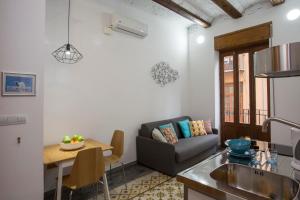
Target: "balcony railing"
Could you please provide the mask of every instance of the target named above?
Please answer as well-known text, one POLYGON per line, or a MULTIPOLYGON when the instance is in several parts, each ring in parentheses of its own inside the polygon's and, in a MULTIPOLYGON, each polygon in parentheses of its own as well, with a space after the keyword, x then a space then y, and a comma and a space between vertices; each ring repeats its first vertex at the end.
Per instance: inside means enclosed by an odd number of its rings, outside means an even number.
MULTIPOLYGON (((268 110, 258 109, 256 109, 256 125, 262 125, 263 121, 267 119, 268 117, 268 110)), ((240 123, 247 124, 251 123, 250 122, 250 110, 248 109, 242 109, 240 113, 239 118, 240 123)), ((226 109, 225 107, 225 122, 234 122, 234 114, 233 109, 226 109)))
POLYGON ((250 110, 248 109, 244 109, 240 111, 240 120, 239 118, 240 122, 240 123, 247 124, 251 123, 250 122, 250 110))
POLYGON ((256 124, 258 125, 262 125, 264 121, 268 118, 268 110, 264 110, 258 109, 256 111, 256 124))
POLYGON ((225 107, 225 113, 224 111, 225 117, 225 122, 234 122, 234 114, 233 109, 226 109, 225 107))

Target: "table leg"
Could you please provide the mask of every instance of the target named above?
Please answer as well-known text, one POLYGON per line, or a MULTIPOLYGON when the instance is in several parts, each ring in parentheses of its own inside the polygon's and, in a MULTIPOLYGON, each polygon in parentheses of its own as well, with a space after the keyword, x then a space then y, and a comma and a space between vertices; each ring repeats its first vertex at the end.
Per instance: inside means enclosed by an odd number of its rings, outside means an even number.
POLYGON ((58 165, 58 174, 57 187, 57 191, 56 195, 57 193, 56 198, 57 200, 61 200, 61 195, 62 185, 63 169, 63 164, 61 161, 58 165))
POLYGON ((58 173, 57 190, 57 194, 56 198, 57 200, 61 200, 62 184, 63 174, 63 170, 64 168, 72 166, 74 163, 74 159, 70 159, 72 160, 63 161, 58 163, 58 173))
POLYGON ((104 191, 105 198, 106 200, 110 200, 110 197, 108 185, 106 173, 104 173, 103 177, 104 191))

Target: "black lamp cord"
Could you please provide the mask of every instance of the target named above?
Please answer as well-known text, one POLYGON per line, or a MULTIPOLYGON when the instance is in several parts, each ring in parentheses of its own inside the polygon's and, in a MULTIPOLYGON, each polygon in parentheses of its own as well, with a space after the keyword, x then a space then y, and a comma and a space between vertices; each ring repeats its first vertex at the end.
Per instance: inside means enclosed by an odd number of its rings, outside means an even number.
POLYGON ((67 2, 69 2, 68 7, 68 45, 69 43, 69 36, 70 22, 70 0, 67 2))

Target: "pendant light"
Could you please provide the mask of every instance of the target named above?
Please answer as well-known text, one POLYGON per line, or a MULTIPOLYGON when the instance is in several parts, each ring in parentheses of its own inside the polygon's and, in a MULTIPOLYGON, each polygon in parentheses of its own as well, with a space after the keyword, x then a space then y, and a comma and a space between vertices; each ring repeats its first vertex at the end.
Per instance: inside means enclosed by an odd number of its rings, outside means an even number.
POLYGON ((68 0, 68 42, 53 52, 52 54, 59 62, 69 64, 73 64, 77 62, 83 58, 83 56, 74 46, 69 43, 69 38, 70 20, 70 0, 68 0))

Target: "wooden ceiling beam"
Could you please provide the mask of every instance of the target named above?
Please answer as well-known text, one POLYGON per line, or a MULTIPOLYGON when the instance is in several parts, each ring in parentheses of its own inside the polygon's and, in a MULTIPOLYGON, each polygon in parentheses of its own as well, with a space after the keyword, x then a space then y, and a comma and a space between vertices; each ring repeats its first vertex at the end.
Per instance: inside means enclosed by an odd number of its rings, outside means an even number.
POLYGON ((176 3, 170 0, 151 0, 165 7, 182 16, 202 26, 206 28, 211 26, 211 23, 202 18, 176 3))
POLYGON ((274 6, 276 6, 284 3, 286 1, 284 0, 270 0, 271 4, 274 6))
POLYGON ((227 0, 210 0, 213 2, 219 7, 226 13, 233 18, 238 18, 242 17, 242 14, 227 0))

